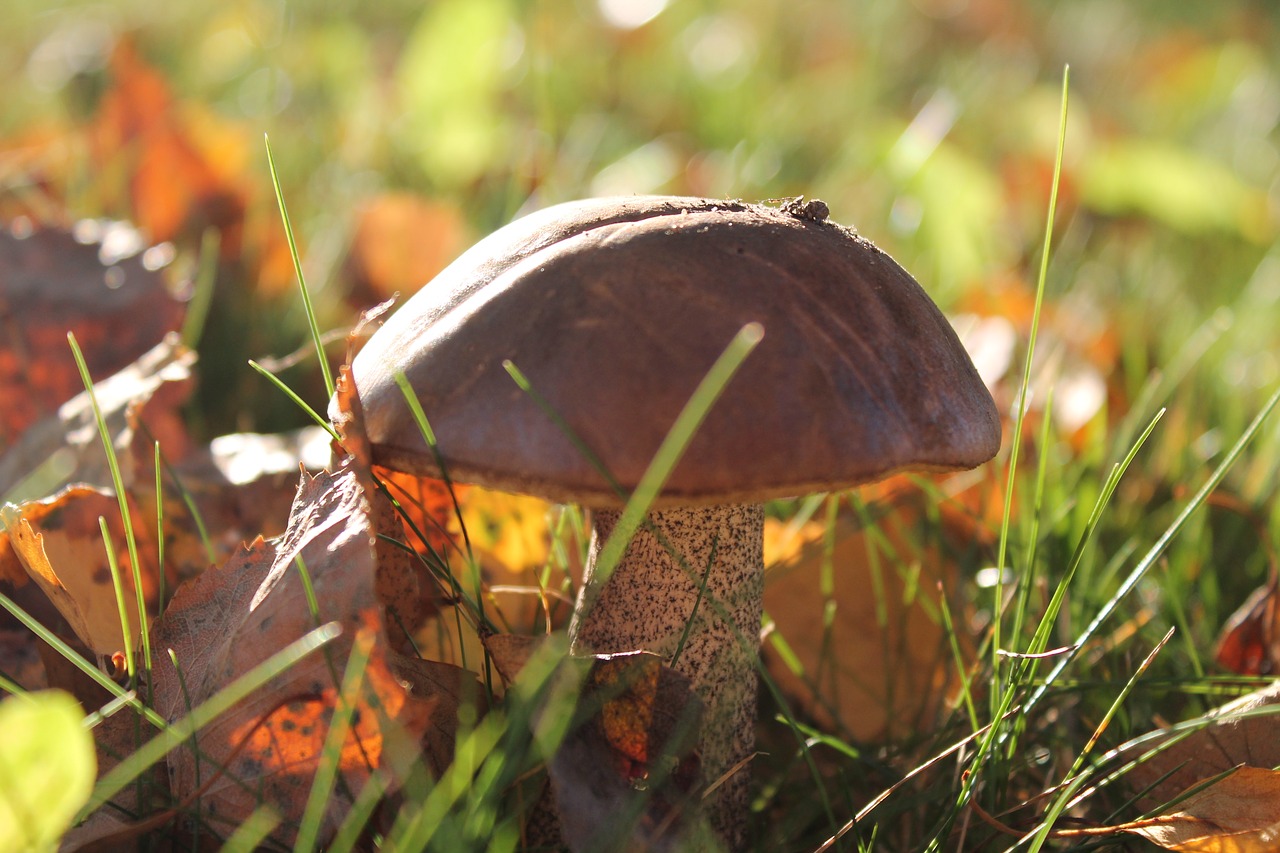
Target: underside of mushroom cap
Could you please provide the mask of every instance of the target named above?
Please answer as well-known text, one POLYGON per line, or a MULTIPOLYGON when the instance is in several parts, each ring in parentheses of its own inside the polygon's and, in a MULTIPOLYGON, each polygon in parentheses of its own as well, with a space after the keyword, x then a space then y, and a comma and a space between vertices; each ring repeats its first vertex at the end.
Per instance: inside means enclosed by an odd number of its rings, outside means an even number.
POLYGON ((565 501, 607 506, 619 503, 615 491, 558 426, 510 377, 502 363, 510 359, 626 491, 634 487, 695 387, 734 335, 749 321, 762 324, 765 337, 724 390, 666 483, 660 504, 744 503, 856 485, 899 471, 971 468, 995 455, 1001 430, 994 404, 946 319, 910 275, 872 244, 839 225, 774 208, 698 198, 595 199, 554 207, 515 222, 478 244, 402 306, 356 357, 352 370, 377 462, 397 469, 440 474, 393 377, 404 371, 432 425, 451 478, 565 501))

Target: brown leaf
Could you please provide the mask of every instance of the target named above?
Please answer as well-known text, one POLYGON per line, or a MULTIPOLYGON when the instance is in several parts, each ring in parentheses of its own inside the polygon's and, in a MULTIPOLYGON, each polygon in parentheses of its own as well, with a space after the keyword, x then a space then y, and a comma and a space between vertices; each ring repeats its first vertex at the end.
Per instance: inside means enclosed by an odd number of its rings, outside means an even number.
POLYGON ((170 240, 184 233, 198 233, 211 224, 224 230, 240 225, 246 204, 242 190, 231 182, 225 166, 209 155, 199 142, 213 134, 194 132, 160 72, 148 65, 128 38, 116 43, 108 64, 111 86, 102 97, 90 136, 96 160, 112 169, 107 173, 128 175, 128 204, 139 224, 156 240, 170 240))
POLYGON ((1263 675, 1273 673, 1280 660, 1280 610, 1277 599, 1280 587, 1274 577, 1270 582, 1256 589, 1228 620, 1220 633, 1215 654, 1215 662, 1232 672, 1245 675, 1263 675))
MULTIPOLYGON (((1262 710, 1268 706, 1280 704, 1280 681, 1263 689, 1239 698, 1211 712, 1211 722, 1134 767, 1127 776, 1134 789, 1145 791, 1140 803, 1145 808, 1157 808, 1198 783, 1243 764, 1258 767, 1280 767, 1280 717, 1262 710)), ((1160 742, 1144 739, 1140 744, 1141 752, 1146 752, 1160 742)), ((1124 755, 1137 757, 1138 746, 1124 751, 1124 755)))
MULTIPOLYGON (((180 581, 193 577, 213 563, 225 561, 242 543, 260 536, 270 538, 284 533, 300 467, 313 472, 324 468, 330 460, 328 433, 317 426, 279 435, 233 434, 217 437, 206 447, 194 449, 162 470, 163 478, 166 566, 180 581), (197 513, 214 554, 211 561, 196 519, 197 513), (187 496, 195 506, 195 511, 188 505, 187 496)), ((155 517, 153 444, 146 440, 134 442, 130 450, 138 482, 132 492, 148 517, 155 517)))
POLYGON ((545 637, 534 637, 511 634, 495 634, 484 638, 483 644, 500 676, 506 684, 512 683, 539 646, 545 641, 545 637))
POLYGON ((1178 806, 1176 811, 1148 821, 1139 821, 1115 828, 1142 836, 1166 849, 1191 853, 1262 853, 1275 850, 1280 834, 1280 771, 1245 766, 1220 781, 1191 795, 1178 806))
POLYGON ((186 307, 169 294, 161 272, 143 263, 144 238, 122 223, 84 221, 74 233, 50 228, 30 232, 0 229, 0 451, 8 448, 33 424, 56 411, 59 405, 84 390, 67 341, 67 333, 73 331, 95 380, 124 369, 181 325, 186 307))
MULTIPOLYGON (((227 774, 200 795, 207 815, 239 822, 264 798, 291 822, 302 814, 335 699, 335 686, 328 656, 340 674, 354 635, 361 629, 381 631, 380 609, 373 590, 373 537, 367 501, 349 464, 333 474, 303 475, 285 536, 269 543, 260 539, 228 561, 181 587, 153 634, 156 661, 155 706, 172 721, 237 677, 313 627, 298 564, 306 565, 319 603, 319 622, 337 621, 345 630, 326 655, 313 655, 250 696, 234 710, 202 730, 199 737, 207 777, 209 764, 228 764, 227 774), (166 656, 171 647, 183 669, 184 690, 166 656)), ((333 831, 373 769, 383 765, 384 720, 393 718, 420 739, 432 714, 454 712, 441 697, 409 695, 390 671, 380 639, 367 670, 366 686, 339 767, 342 779, 327 805, 324 830, 333 831)), ((172 752, 168 762, 174 795, 180 799, 195 790, 199 773, 190 749, 172 752)))
MULTIPOLYGON (((175 335, 167 337, 123 369, 95 384, 94 393, 116 450, 127 464, 130 458, 125 452, 140 431, 160 439, 167 457, 175 460, 185 455, 189 444, 178 410, 190 394, 195 354, 180 344, 175 335)), ((54 485, 70 481, 106 488, 112 485, 88 393, 82 390, 59 407, 57 417, 47 419, 26 432, 18 444, 0 456, 0 494, 5 493, 50 461, 58 461, 54 485)), ((126 486, 132 481, 132 471, 125 466, 126 486)), ((152 446, 147 440, 148 456, 152 446)))

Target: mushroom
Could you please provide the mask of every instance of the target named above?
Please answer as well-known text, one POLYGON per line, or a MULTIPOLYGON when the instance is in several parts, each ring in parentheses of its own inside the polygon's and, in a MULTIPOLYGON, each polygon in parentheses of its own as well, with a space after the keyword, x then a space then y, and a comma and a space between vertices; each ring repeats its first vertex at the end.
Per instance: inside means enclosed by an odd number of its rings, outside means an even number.
POLYGON ((1000 424, 994 403, 946 319, 910 275, 875 245, 827 219, 821 202, 774 207, 694 198, 638 197, 596 199, 559 205, 518 220, 481 241, 408 301, 369 341, 351 365, 376 463, 438 477, 438 467, 394 379, 402 370, 430 420, 450 478, 590 507, 594 539, 582 589, 591 589, 596 556, 618 521, 622 498, 574 440, 586 445, 625 493, 634 488, 695 387, 737 331, 757 322, 764 338, 722 390, 615 569, 592 603, 581 598, 570 629, 573 649, 600 653, 644 649, 670 656, 683 644, 675 667, 691 677, 706 707, 700 747, 705 783, 737 769, 718 789, 711 821, 733 847, 741 841, 749 774, 737 766, 752 754, 763 575, 763 503, 769 499, 847 488, 905 470, 945 471, 979 466, 999 450, 1000 424), (558 423, 503 370, 506 360, 515 363, 562 422, 558 423))

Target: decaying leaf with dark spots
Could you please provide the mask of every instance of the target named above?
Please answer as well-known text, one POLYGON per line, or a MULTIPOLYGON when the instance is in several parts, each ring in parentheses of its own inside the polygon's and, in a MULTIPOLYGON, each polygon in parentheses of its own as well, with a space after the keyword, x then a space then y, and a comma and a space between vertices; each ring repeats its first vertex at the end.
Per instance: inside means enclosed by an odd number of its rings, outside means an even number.
MULTIPOLYGON (((197 357, 172 335, 117 372, 95 384, 94 395, 118 453, 128 462, 127 448, 137 435, 146 434, 148 451, 158 439, 169 459, 181 459, 191 446, 178 410, 192 390, 191 369, 197 357)), ((6 493, 36 473, 55 488, 65 482, 78 482, 106 488, 112 485, 92 405, 77 376, 78 393, 72 392, 57 413, 26 432, 20 441, 0 456, 0 494, 6 493)), ((127 469, 123 472, 128 484, 132 472, 127 469)), ((25 497, 41 497, 42 492, 25 497)))
MULTIPOLYGON (((199 735, 206 779, 210 761, 228 764, 228 772, 200 795, 205 817, 216 815, 237 822, 249 814, 263 797, 292 822, 301 817, 335 700, 334 671, 340 675, 357 631, 369 628, 381 636, 381 608, 374 593, 374 549, 369 507, 350 465, 332 474, 303 475, 285 536, 270 542, 259 539, 228 561, 181 587, 153 634, 155 707, 173 721, 278 650, 321 623, 334 621, 345 630, 326 655, 312 655, 202 730, 199 735), (315 618, 310 614, 301 576, 302 565, 310 577, 320 611, 315 618), (181 667, 183 684, 166 657, 172 648, 181 667)), ((381 639, 374 647, 351 731, 339 761, 340 781, 327 806, 322 829, 332 832, 374 769, 383 766, 384 723, 391 719, 420 742, 433 713, 453 714, 450 696, 409 693, 390 669, 381 639)), ((171 753, 168 768, 174 797, 180 799, 195 790, 202 773, 189 747, 171 753)))
POLYGON ((23 432, 84 388, 67 343, 67 332, 74 332, 95 380, 121 370, 182 325, 185 305, 170 294, 159 268, 166 259, 158 253, 145 254, 146 244, 139 233, 123 223, 81 222, 73 232, 58 229, 0 228, 0 450, 14 443, 23 432))

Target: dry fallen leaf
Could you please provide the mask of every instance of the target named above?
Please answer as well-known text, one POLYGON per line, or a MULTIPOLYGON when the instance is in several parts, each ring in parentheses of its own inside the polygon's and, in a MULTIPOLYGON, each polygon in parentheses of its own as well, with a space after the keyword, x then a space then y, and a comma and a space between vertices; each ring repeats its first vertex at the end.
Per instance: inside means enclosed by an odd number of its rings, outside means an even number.
MULTIPOLYGON (((31 426, 84 389, 67 341, 67 333, 73 331, 95 380, 120 371, 181 325, 186 308, 170 294, 154 256, 142 254, 147 245, 141 235, 124 224, 84 221, 72 232, 55 229, 0 229, 0 452, 6 450, 31 426)), ((0 494, 8 487, 0 478, 0 494)))
POLYGON ((1176 807, 1176 811, 1147 820, 1114 827, 1144 837, 1163 848, 1184 853, 1267 853, 1280 847, 1280 771, 1246 766, 1210 786, 1190 795, 1176 807))
MULTIPOLYGON (((58 609, 83 644, 103 659, 126 649, 107 554, 98 519, 105 519, 111 533, 113 549, 122 581, 124 600, 135 647, 140 639, 140 624, 128 551, 118 502, 113 495, 88 487, 71 487, 53 498, 0 509, 8 536, 8 544, 24 567, 58 609)), ((148 539, 146 527, 134 527, 138 539, 143 591, 153 613, 158 592, 158 572, 153 554, 145 549, 148 539)))
POLYGON ((549 765, 549 773, 563 842, 573 851, 613 849, 657 851, 714 848, 715 843, 699 813, 701 794, 696 788, 700 771, 695 746, 702 709, 688 678, 663 664, 658 656, 645 652, 630 652, 570 661, 570 665, 590 664, 578 702, 578 712, 588 714, 584 723, 569 733, 549 765), (644 807, 634 824, 618 819, 639 802, 644 807))
MULTIPOLYGON (((192 386, 191 371, 196 355, 180 344, 176 336, 169 336, 116 373, 95 383, 94 394, 115 446, 125 465, 126 486, 133 480, 126 448, 145 433, 148 456, 153 446, 152 439, 160 440, 165 454, 171 459, 183 458, 190 445, 178 409, 186 401, 192 386)), ((107 488, 112 484, 89 395, 82 390, 59 407, 57 416, 44 420, 27 431, 19 442, 0 456, 0 494, 4 494, 42 468, 53 467, 46 478, 55 485, 72 481, 107 488)))
MULTIPOLYGON (((323 826, 327 833, 335 829, 373 769, 383 765, 384 723, 389 717, 421 739, 433 714, 453 714, 448 696, 409 694, 389 668, 381 635, 381 611, 374 593, 374 547, 368 504, 350 464, 331 474, 303 475, 285 536, 272 542, 258 540, 220 567, 211 569, 180 589, 152 634, 157 666, 154 676, 155 707, 172 721, 274 652, 321 622, 337 621, 344 627, 344 636, 328 649, 339 675, 358 629, 377 629, 380 638, 367 669, 366 686, 339 762, 341 780, 327 806, 323 826), (310 615, 298 564, 310 575, 319 608, 316 619, 310 615), (181 684, 165 650, 172 648, 183 671, 181 684)), ((325 655, 314 655, 276 679, 200 732, 198 740, 207 779, 209 763, 228 765, 227 773, 201 793, 204 819, 219 818, 215 828, 223 832, 252 812, 262 797, 286 818, 286 824, 301 817, 335 700, 335 683, 325 655)), ((180 800, 195 791, 202 773, 191 750, 183 748, 170 754, 169 770, 173 795, 180 800)))
POLYGON ((925 731, 956 683, 956 669, 947 636, 937 612, 938 583, 948 592, 957 589, 957 552, 982 546, 981 531, 956 523, 945 538, 916 536, 917 527, 925 523, 927 498, 915 489, 900 492, 890 504, 869 506, 877 522, 871 534, 846 512, 838 516, 830 554, 823 539, 824 529, 816 525, 785 535, 781 530, 768 534, 772 552, 782 560, 766 570, 765 609, 775 625, 762 650, 770 674, 786 694, 825 728, 838 728, 858 740, 871 741, 925 731), (797 660, 802 670, 796 671, 788 660, 797 660))
MULTIPOLYGON (((1158 808, 1194 785, 1240 765, 1259 767, 1280 767, 1280 716, 1266 711, 1269 706, 1280 704, 1280 681, 1240 698, 1210 712, 1208 725, 1195 731, 1134 767, 1126 776, 1133 789, 1144 792, 1138 804, 1147 809, 1158 808)), ((1136 757, 1157 745, 1161 741, 1144 738, 1140 743, 1128 749, 1122 749, 1122 757, 1136 757)))

